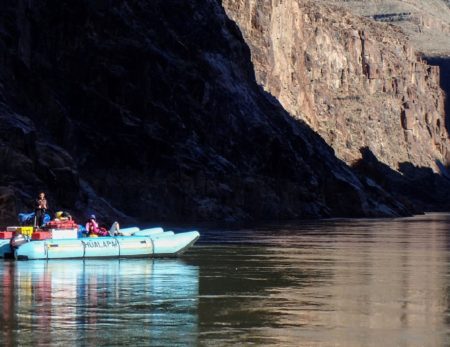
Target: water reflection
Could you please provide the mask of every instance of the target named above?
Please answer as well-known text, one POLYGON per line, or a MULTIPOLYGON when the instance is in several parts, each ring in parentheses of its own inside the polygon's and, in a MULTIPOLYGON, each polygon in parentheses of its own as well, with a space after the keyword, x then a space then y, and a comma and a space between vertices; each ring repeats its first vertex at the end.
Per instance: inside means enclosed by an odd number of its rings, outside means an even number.
POLYGON ((213 232, 206 239, 202 252, 216 254, 213 264, 203 266, 200 282, 199 314, 202 341, 219 341, 221 345, 246 344, 296 346, 430 346, 446 346, 450 338, 448 297, 449 289, 449 256, 448 233, 450 222, 448 215, 433 215, 413 218, 381 220, 339 220, 280 227, 275 236, 272 227, 259 229, 257 233, 247 230, 228 233, 228 242, 234 244, 231 252, 228 247, 214 245, 214 240, 221 237, 213 232), (221 281, 227 284, 219 288, 214 284, 221 281))
POLYGON ((89 345, 123 345, 133 343, 140 345, 194 345, 197 337, 197 324, 198 268, 178 260, 102 260, 80 261, 55 261, 3 262, 3 270, 0 274, 0 293, 3 305, 1 309, 2 345, 62 345, 66 346, 89 345))
POLYGON ((368 220, 331 220, 319 222, 305 222, 289 225, 272 225, 241 230, 218 230, 204 231, 198 244, 177 260, 71 261, 0 262, 0 278, 2 345, 71 345, 80 346, 101 345, 110 346, 135 344, 141 346, 337 346, 446 346, 450 340, 449 290, 450 286, 450 216, 437 214, 403 219, 368 220))

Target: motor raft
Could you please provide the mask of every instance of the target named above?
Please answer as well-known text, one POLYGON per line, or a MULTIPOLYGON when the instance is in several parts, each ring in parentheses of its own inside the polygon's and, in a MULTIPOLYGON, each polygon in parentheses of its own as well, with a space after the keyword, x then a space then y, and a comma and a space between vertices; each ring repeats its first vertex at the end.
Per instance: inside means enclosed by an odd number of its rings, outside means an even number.
POLYGON ((59 229, 58 234, 59 238, 48 238, 44 240, 27 240, 19 243, 16 247, 11 247, 11 239, 4 239, 0 240, 0 257, 11 256, 13 251, 14 258, 19 260, 50 259, 118 258, 133 257, 159 257, 176 256, 182 253, 196 242, 200 235, 198 231, 193 231, 178 233, 176 234, 172 231, 164 231, 161 227, 141 230, 136 227, 131 228, 121 229, 121 235, 117 236, 69 238, 63 238, 64 233, 59 229))

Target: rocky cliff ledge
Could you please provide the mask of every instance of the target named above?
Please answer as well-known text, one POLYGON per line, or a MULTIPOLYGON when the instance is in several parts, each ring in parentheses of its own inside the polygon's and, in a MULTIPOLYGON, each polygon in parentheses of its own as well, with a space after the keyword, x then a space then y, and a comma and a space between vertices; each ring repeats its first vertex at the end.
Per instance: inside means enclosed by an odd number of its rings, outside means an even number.
POLYGON ((402 32, 397 27, 356 16, 339 8, 325 5, 316 5, 314 1, 223 0, 223 5, 230 17, 238 23, 250 48, 258 82, 270 93, 275 96, 294 117, 304 120, 324 138, 335 150, 338 156, 351 165, 362 159, 361 149, 368 147, 378 160, 397 171, 403 162, 437 171, 436 160, 446 164, 448 153, 448 136, 445 126, 444 95, 439 84, 439 69, 428 65, 420 59, 402 32))

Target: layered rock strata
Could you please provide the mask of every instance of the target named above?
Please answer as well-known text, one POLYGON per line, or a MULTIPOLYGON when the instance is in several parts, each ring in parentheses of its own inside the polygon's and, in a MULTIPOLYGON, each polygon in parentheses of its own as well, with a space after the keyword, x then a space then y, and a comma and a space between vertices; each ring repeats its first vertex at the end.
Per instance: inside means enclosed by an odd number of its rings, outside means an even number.
POLYGON ((312 1, 287 0, 283 1, 255 0, 222 0, 223 5, 229 15, 239 26, 250 48, 258 82, 284 106, 295 118, 304 120, 324 138, 335 150, 338 156, 351 165, 361 159, 361 149, 369 148, 376 158, 397 171, 401 163, 410 163, 416 166, 433 168, 437 173, 436 160, 446 164, 448 153, 448 135, 445 127, 444 96, 439 84, 439 69, 428 65, 418 56, 405 35, 394 26, 355 16, 339 8, 316 4, 312 1))
POLYGON ((428 64, 432 65, 439 66, 441 72, 440 76, 441 86, 446 94, 446 126, 449 130, 449 99, 450 91, 448 71, 450 70, 450 1, 442 0, 410 0, 406 1, 392 0, 368 0, 363 2, 359 1, 337 0, 318 0, 317 2, 324 4, 330 4, 343 7, 357 15, 371 18, 377 21, 387 22, 401 28, 411 40, 411 44, 421 53, 428 64))
POLYGON ((344 7, 355 14, 371 18, 377 21, 388 22, 401 27, 410 38, 415 48, 425 54, 437 56, 450 54, 450 2, 445 0, 369 0, 365 1, 351 0, 318 0, 317 3, 331 4, 344 7))

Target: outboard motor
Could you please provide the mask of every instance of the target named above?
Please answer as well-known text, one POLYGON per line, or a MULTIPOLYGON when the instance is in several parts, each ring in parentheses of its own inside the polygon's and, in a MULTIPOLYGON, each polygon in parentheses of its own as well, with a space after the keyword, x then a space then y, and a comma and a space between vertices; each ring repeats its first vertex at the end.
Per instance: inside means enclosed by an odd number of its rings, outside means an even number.
POLYGON ((16 234, 10 241, 11 250, 13 251, 23 244, 29 241, 21 234, 16 234))

